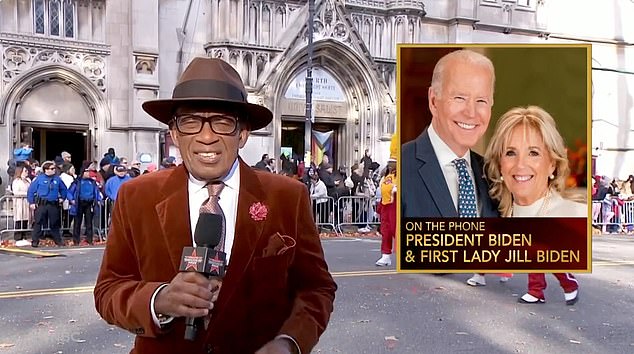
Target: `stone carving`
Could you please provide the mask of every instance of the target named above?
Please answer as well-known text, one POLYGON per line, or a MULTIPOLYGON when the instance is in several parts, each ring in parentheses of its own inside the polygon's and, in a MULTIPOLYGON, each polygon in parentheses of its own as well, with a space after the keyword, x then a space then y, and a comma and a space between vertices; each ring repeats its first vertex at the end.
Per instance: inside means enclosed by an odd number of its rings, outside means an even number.
MULTIPOLYGON (((502 3, 503 17, 503 23, 507 25, 513 24, 512 23, 512 13, 513 7, 511 4, 505 3, 503 5, 502 3)), ((510 33, 510 28, 508 28, 503 31, 505 33, 510 33)))
POLYGON ((101 77, 104 72, 104 62, 100 58, 93 56, 87 56, 83 58, 83 64, 82 66, 84 70, 84 74, 90 77, 101 77))
POLYGON ((269 61, 269 55, 264 53, 259 53, 256 60, 257 74, 258 78, 261 75, 266 65, 269 61))
POLYGON ((36 63, 37 62, 64 63, 62 64, 72 65, 75 59, 73 53, 68 52, 64 51, 52 50, 43 50, 36 54, 34 59, 36 63))
POLYGON ((9 82, 21 72, 28 68, 28 64, 31 60, 30 53, 25 48, 19 47, 8 47, 5 51, 4 55, 3 66, 3 73, 4 71, 3 80, 5 82, 9 82))
POLYGON ((383 138, 390 137, 395 131, 395 125, 394 116, 392 113, 392 109, 388 106, 383 106, 383 118, 381 121, 381 133, 383 138))
POLYGON ((104 81, 105 77, 105 63, 103 59, 93 55, 87 55, 82 58, 82 64, 83 72, 85 76, 95 83, 100 90, 105 91, 104 81))
POLYGON ((408 21, 408 41, 411 43, 415 43, 417 42, 415 36, 415 29, 417 26, 417 20, 414 18, 409 18, 408 21))
POLYGON ((271 53, 265 50, 255 49, 248 50, 236 48, 232 46, 208 46, 206 49, 207 56, 217 58, 221 58, 228 61, 242 76, 245 86, 250 87, 254 86, 264 71, 270 61, 271 62, 275 57, 275 53, 271 53))
POLYGON ((148 56, 139 55, 134 58, 136 62, 135 67, 137 74, 153 75, 156 69, 156 58, 148 56))
POLYGON ((237 68, 237 64, 240 54, 238 51, 234 50, 231 50, 229 54, 229 62, 236 70, 237 68))
POLYGON ((338 23, 335 27, 333 31, 333 37, 342 41, 346 39, 347 35, 347 27, 342 23, 338 23))
POLYGON ((87 6, 85 7, 92 6, 93 8, 97 8, 99 9, 105 7, 105 0, 73 0, 80 6, 87 6))
POLYGON ((350 42, 348 26, 338 16, 335 5, 334 0, 325 0, 319 11, 316 15, 314 21, 314 31, 317 38, 321 37, 324 38, 334 38, 344 42, 350 42))
POLYGON ((212 57, 217 58, 224 59, 224 50, 222 49, 215 49, 214 48, 212 57))
POLYGON ((254 84, 252 74, 252 59, 253 53, 249 51, 242 51, 242 68, 240 73, 242 78, 243 78, 244 82, 247 87, 252 87, 254 84))
POLYGON ((378 70, 381 75, 381 77, 390 90, 391 92, 395 82, 394 78, 395 79, 394 75, 395 71, 395 64, 389 63, 382 63, 378 65, 378 70))
POLYGON ((2 79, 4 83, 9 84, 22 73, 36 66, 50 63, 61 64, 72 68, 82 73, 89 79, 104 93, 106 89, 105 81, 106 77, 105 59, 104 56, 71 51, 67 50, 55 49, 28 48, 21 46, 10 45, 4 49, 2 55, 3 75, 2 79))

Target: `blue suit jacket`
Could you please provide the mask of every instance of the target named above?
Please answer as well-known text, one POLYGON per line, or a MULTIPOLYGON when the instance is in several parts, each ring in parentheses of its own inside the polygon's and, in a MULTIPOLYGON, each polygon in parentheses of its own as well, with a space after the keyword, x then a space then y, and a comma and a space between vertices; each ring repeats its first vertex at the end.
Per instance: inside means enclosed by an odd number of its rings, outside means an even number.
MULTIPOLYGON (((454 205, 440 165, 432 146, 427 130, 425 130, 413 141, 403 144, 401 151, 401 182, 402 186, 401 201, 401 212, 403 217, 458 217, 459 215, 454 205)), ((481 217, 498 217, 497 205, 493 202, 488 194, 489 187, 483 169, 483 157, 471 150, 471 165, 475 179, 476 191, 480 205, 481 217)))

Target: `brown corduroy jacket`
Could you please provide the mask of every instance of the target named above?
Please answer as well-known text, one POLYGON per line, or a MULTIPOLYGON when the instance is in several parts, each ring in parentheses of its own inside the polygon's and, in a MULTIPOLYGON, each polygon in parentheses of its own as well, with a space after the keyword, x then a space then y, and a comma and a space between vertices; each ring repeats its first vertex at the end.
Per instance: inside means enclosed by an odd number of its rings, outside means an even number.
POLYGON ((183 248, 192 245, 187 188, 188 174, 184 166, 143 175, 122 185, 112 213, 112 223, 94 293, 96 309, 106 321, 137 334, 132 353, 252 353, 282 333, 295 339, 304 354, 309 354, 325 329, 330 317, 337 287, 328 270, 312 215, 310 200, 305 185, 286 177, 252 169, 240 160, 240 180, 235 237, 229 266, 218 298, 212 311, 212 319, 207 331, 199 334, 195 342, 184 341, 184 318, 177 318, 164 331, 154 324, 150 310, 150 299, 157 287, 170 281, 178 273, 183 248), (258 202, 267 207, 266 219, 258 221, 250 212, 250 207, 258 202), (281 243, 279 235, 291 237, 290 242, 281 243))

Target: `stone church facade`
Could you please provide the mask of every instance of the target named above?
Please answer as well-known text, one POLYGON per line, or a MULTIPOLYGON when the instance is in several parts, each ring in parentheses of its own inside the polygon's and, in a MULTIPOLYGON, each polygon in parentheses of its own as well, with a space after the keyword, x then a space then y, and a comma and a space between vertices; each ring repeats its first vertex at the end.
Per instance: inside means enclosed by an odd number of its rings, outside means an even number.
MULTIPOLYGON (((249 101, 265 105, 274 112, 274 120, 269 126, 253 133, 241 155, 249 164, 255 164, 264 152, 276 157, 288 149, 302 157, 305 108, 304 79, 307 62, 307 29, 308 7, 305 1, 239 0, 0 0, 0 161, 8 161, 13 149, 23 142, 31 142, 40 160, 51 159, 63 150, 71 151, 75 159, 98 159, 112 146, 120 156, 156 163, 164 156, 178 154, 165 133, 166 128, 143 112, 141 105, 145 100, 169 97, 179 75, 194 56, 220 57, 232 64, 240 73, 249 92, 249 101)), ((373 158, 383 164, 388 159, 389 141, 396 128, 396 43, 529 43, 590 41, 599 46, 612 66, 616 65, 614 49, 624 47, 630 54, 632 38, 612 41, 570 33, 572 25, 555 27, 562 36, 554 36, 552 30, 561 9, 544 0, 315 0, 313 73, 314 81, 314 130, 330 134, 330 153, 338 166, 348 167, 361 158, 366 147, 373 152, 373 158)), ((565 0, 570 9, 579 7, 575 1, 565 0)), ((600 38, 610 38, 615 33, 606 31, 600 38)), ((580 9, 589 16, 594 15, 592 9, 580 9)), ((582 0, 596 5, 596 0, 582 0)))

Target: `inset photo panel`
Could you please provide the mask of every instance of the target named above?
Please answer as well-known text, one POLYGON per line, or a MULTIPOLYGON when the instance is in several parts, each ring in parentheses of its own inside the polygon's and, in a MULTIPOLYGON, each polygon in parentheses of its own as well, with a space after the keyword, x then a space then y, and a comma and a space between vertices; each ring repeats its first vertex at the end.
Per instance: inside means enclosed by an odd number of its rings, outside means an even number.
POLYGON ((591 271, 590 169, 591 161, 586 148, 591 145, 591 46, 584 44, 531 45, 527 44, 437 45, 399 45, 397 58, 398 134, 400 138, 398 166, 399 189, 398 222, 398 270, 402 272, 457 273, 558 273, 591 271))

